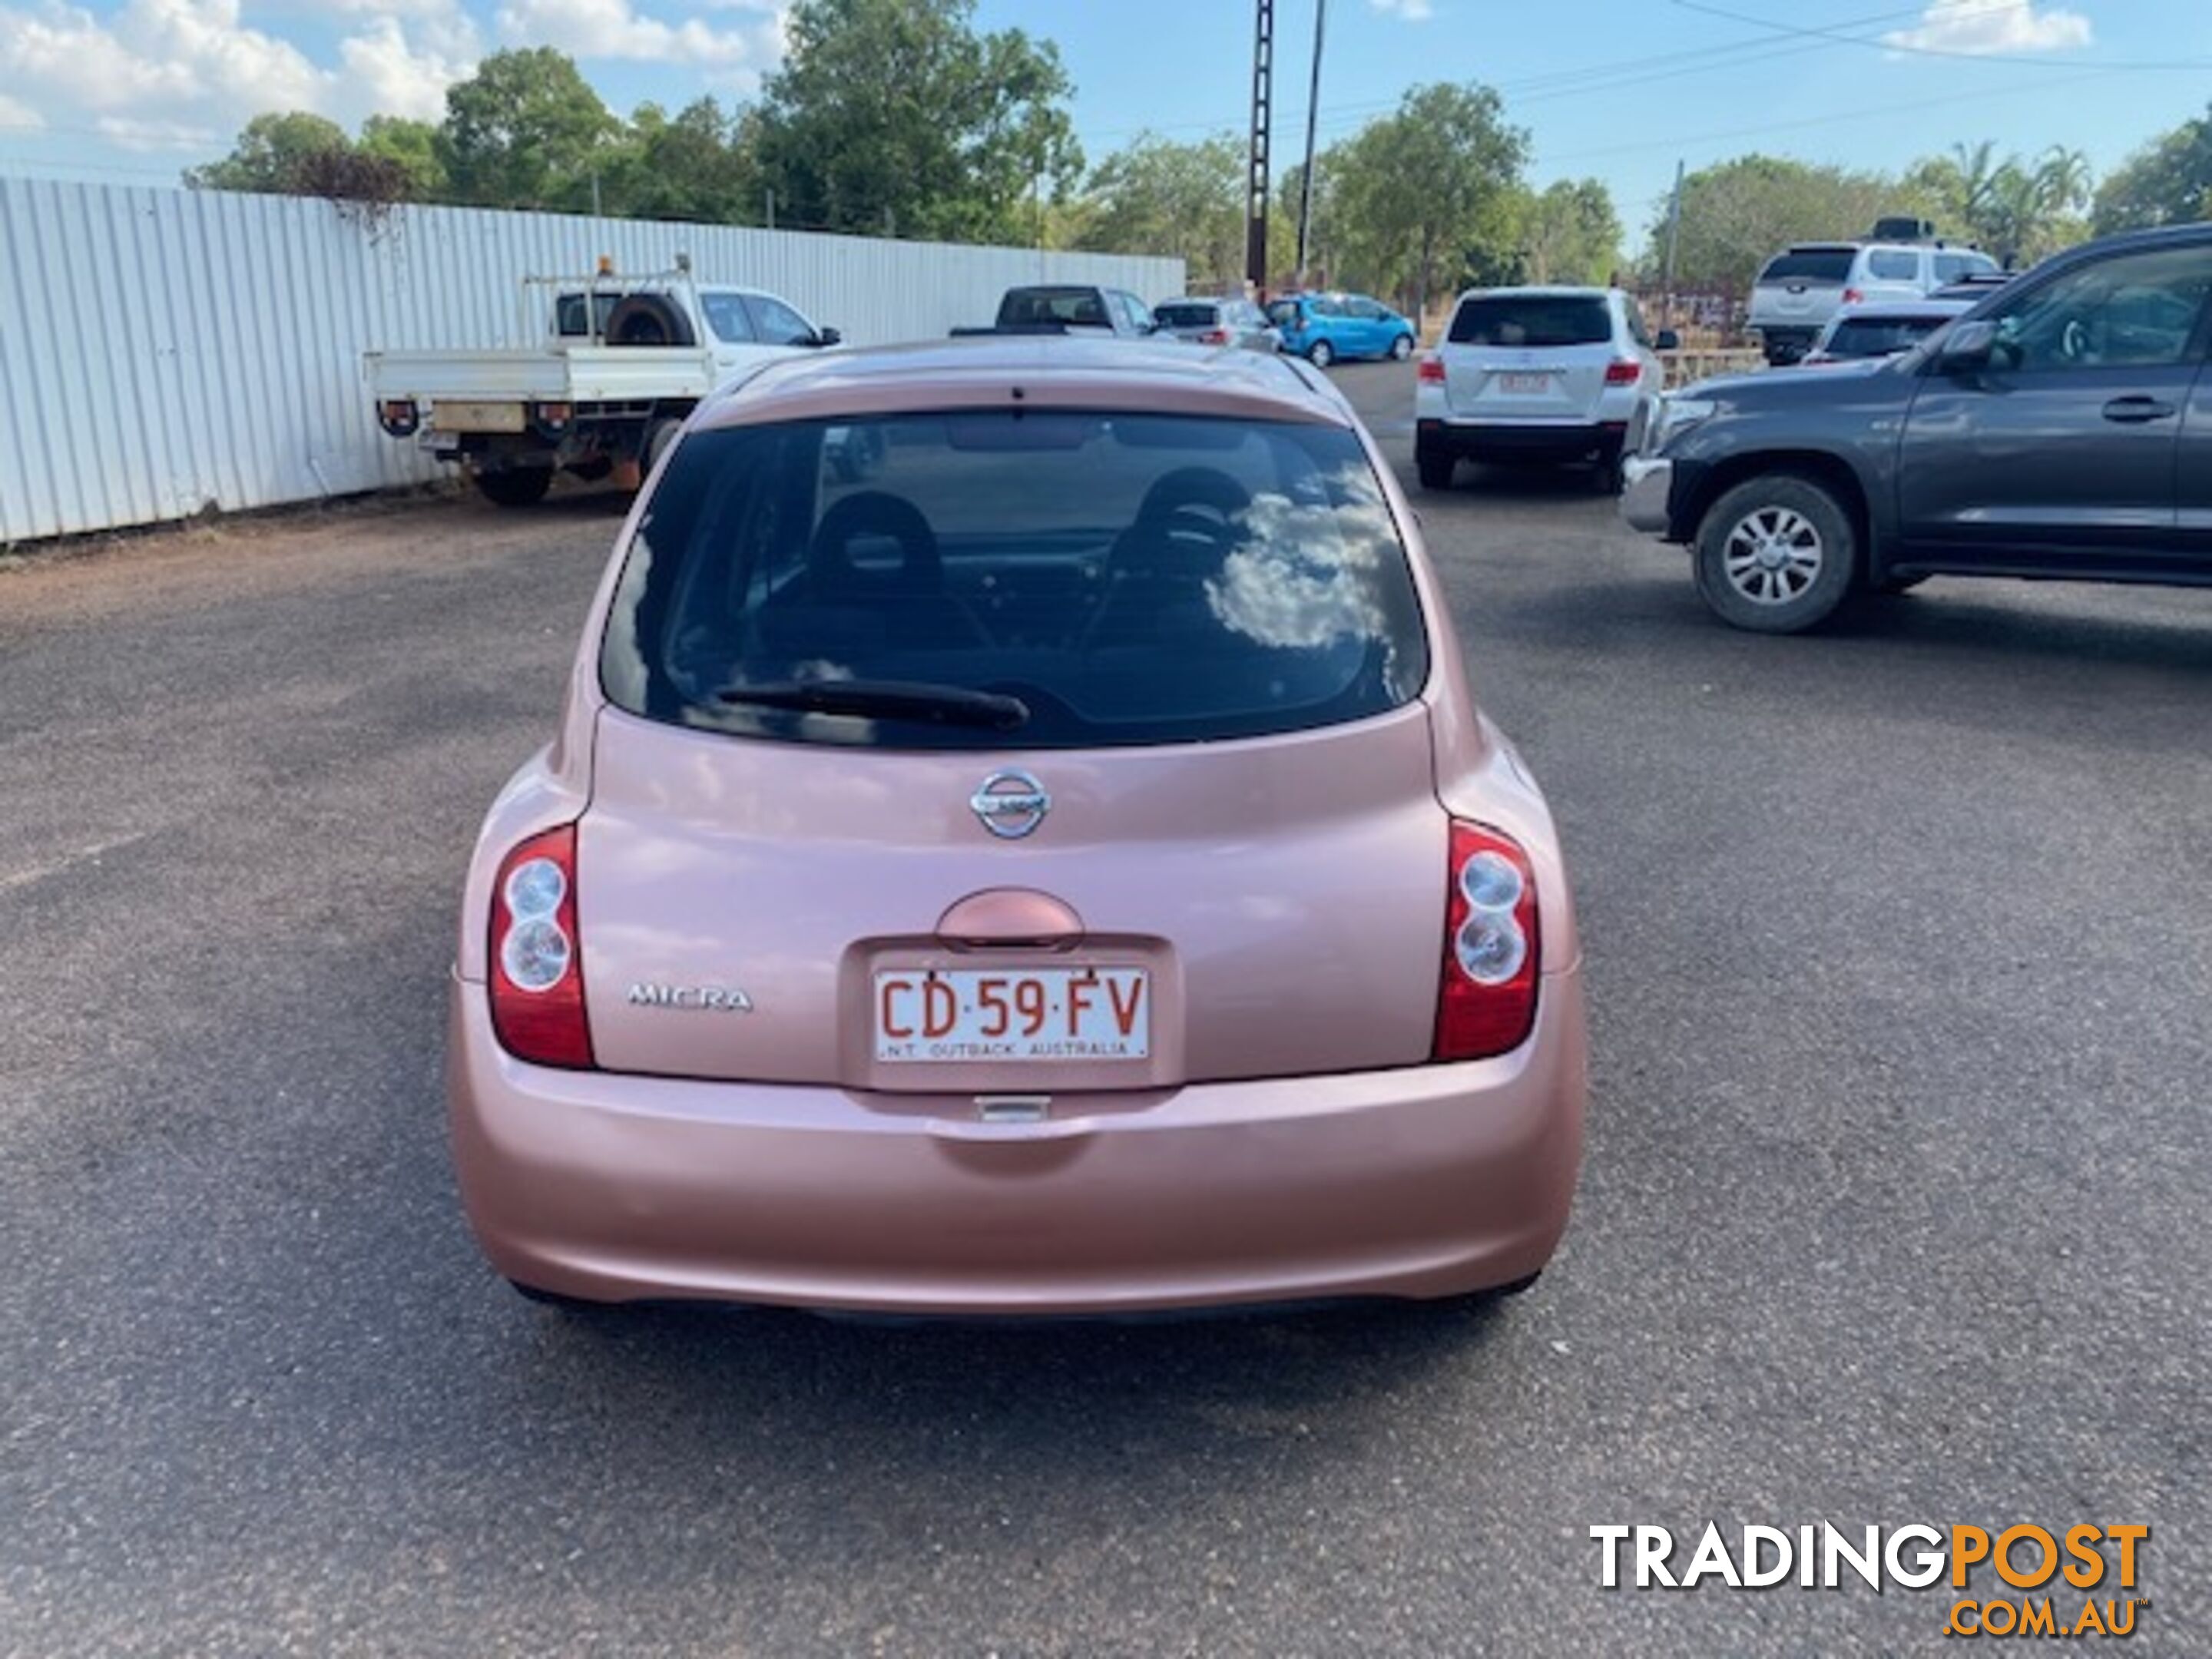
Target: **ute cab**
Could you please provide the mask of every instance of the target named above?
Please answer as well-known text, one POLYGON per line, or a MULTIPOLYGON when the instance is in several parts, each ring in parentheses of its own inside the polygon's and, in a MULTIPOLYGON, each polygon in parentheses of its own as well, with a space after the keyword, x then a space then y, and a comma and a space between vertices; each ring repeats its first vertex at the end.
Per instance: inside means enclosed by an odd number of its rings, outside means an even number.
POLYGON ((1412 516, 1347 405, 1311 371, 1245 352, 1000 338, 775 365, 701 410, 627 524, 588 622, 556 742, 520 771, 489 814, 471 871, 453 990, 450 1094, 461 1188, 496 1268, 531 1291, 589 1300, 702 1298, 921 1312, 1099 1312, 1359 1294, 1432 1297, 1521 1285, 1542 1267, 1564 1228, 1578 1157, 1585 1049, 1574 915, 1550 815, 1510 744, 1476 710, 1412 516), (856 479, 835 458, 861 437, 878 462, 856 479))

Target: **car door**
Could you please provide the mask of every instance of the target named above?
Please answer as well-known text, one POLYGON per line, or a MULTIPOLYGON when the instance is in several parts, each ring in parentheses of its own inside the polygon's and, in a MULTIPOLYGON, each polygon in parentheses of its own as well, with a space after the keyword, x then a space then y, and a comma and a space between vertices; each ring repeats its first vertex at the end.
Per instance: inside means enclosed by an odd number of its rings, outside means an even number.
POLYGON ((775 349, 764 355, 777 356, 787 356, 793 349, 811 349, 819 343, 816 326, 793 307, 772 295, 750 292, 744 296, 759 343, 775 349))
POLYGON ((763 349, 754 321, 741 294, 728 290, 702 290, 698 295, 698 307, 707 324, 708 343, 713 353, 717 383, 726 381, 731 376, 775 355, 763 349))
POLYGON ((2177 553, 2179 439, 2203 355, 2204 313, 2212 288, 2212 243, 2142 248, 2070 266, 2015 294, 1981 319, 1994 324, 1997 338, 1987 367, 1949 372, 1936 360, 1925 369, 1900 439, 1897 481, 1900 538, 1910 552, 1988 568, 2100 566, 2130 557, 2161 561, 2177 553))
POLYGON ((1346 302, 1351 322, 1351 337, 1346 347, 1347 354, 1365 357, 1382 356, 1387 351, 1389 343, 1388 313, 1380 303, 1367 296, 1355 296, 1346 302))

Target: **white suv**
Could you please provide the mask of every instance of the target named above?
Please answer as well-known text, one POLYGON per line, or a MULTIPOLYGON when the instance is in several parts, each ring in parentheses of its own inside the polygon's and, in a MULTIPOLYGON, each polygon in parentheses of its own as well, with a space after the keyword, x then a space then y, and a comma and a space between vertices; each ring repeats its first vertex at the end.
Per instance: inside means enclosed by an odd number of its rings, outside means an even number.
POLYGON ((1796 244, 1776 256, 1761 270, 1752 292, 1747 325, 1759 336, 1769 364, 1796 363, 1813 344, 1820 331, 1843 306, 1899 300, 1918 300, 1950 283, 2000 271, 1996 260, 1979 251, 1932 243, 1893 244, 1845 242, 1796 244))
POLYGON ((1416 457, 1420 483, 1428 489, 1447 489, 1459 459, 1595 461, 1600 486, 1618 494, 1626 436, 1640 409, 1647 420, 1663 388, 1663 371, 1655 351, 1675 346, 1670 331, 1650 337, 1633 298, 1616 288, 1523 287, 1472 290, 1461 295, 1440 345, 1419 362, 1416 394, 1416 457))

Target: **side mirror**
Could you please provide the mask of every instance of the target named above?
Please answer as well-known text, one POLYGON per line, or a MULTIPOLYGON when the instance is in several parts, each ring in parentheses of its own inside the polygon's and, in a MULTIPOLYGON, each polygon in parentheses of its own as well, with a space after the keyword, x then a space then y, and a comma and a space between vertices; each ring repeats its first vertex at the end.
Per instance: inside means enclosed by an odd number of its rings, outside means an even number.
POLYGON ((1674 351, 1680 349, 1680 340, 1678 332, 1672 329, 1661 329, 1656 334, 1654 343, 1656 351, 1674 351))
POLYGON ((841 331, 834 327, 818 327, 816 331, 811 343, 817 348, 833 347, 842 343, 842 337, 841 331))
POLYGON ((1937 352, 1937 367, 1946 374, 1966 374, 1981 371, 1990 366, 1996 342, 1996 326, 1990 321, 1978 319, 1954 324, 1943 337, 1937 352))

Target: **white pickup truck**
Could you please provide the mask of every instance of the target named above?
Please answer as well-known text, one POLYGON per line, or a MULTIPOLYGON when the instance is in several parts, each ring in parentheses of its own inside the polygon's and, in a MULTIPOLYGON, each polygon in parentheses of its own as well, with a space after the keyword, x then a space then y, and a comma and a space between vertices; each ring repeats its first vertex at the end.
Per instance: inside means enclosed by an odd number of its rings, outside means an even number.
POLYGON ((392 438, 416 441, 440 458, 463 465, 487 499, 503 506, 526 506, 542 499, 559 470, 635 486, 692 409, 714 388, 758 363, 839 343, 838 331, 817 327, 788 302, 756 289, 699 283, 681 258, 676 271, 623 279, 605 268, 590 278, 527 278, 525 303, 543 308, 549 340, 542 348, 368 353, 364 369, 380 424, 392 438))

